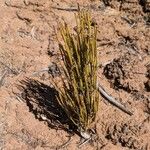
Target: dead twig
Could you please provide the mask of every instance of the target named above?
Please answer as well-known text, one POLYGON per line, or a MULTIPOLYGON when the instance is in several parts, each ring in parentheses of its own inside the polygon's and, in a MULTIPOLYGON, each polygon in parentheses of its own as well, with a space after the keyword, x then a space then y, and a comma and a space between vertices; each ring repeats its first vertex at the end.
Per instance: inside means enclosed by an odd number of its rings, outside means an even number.
POLYGON ((31 76, 35 76, 42 72, 48 72, 49 70, 48 66, 47 68, 44 68, 38 71, 34 72, 31 76))
POLYGON ((68 146, 70 143, 72 139, 72 136, 69 136, 69 138, 66 142, 59 146, 55 146, 57 147, 53 146, 44 145, 41 147, 46 148, 48 148, 53 150, 56 149, 54 150, 59 150, 64 148, 68 146))
POLYGON ((0 78, 0 88, 2 86, 4 79, 7 73, 7 70, 5 71, 4 72, 0 78))
POLYGON ((69 139, 67 140, 68 141, 63 144, 57 147, 56 150, 58 150, 64 148, 69 145, 72 139, 72 136, 69 136, 69 139))
POLYGON ((78 148, 80 148, 84 145, 88 143, 92 138, 90 137, 89 139, 85 139, 83 142, 78 145, 78 148))
POLYGON ((133 115, 133 112, 132 112, 126 108, 125 107, 124 105, 123 105, 114 98, 107 94, 107 93, 99 83, 98 85, 98 89, 101 94, 107 99, 105 100, 109 100, 107 101, 114 105, 121 110, 126 113, 130 115, 133 115))
POLYGON ((78 8, 73 7, 72 9, 71 7, 69 8, 56 7, 52 6, 51 8, 63 11, 78 11, 78 8))
POLYGON ((18 72, 14 70, 7 65, 1 61, 0 62, 0 63, 8 69, 15 75, 19 74, 18 73, 18 72))

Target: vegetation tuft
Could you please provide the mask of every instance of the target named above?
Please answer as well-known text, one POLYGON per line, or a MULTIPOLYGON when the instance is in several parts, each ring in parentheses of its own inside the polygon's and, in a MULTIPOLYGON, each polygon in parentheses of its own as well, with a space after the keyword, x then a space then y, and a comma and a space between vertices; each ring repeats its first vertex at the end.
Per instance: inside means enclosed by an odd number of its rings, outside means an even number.
POLYGON ((65 111, 68 116, 73 124, 78 128, 79 132, 86 132, 90 127, 91 123, 95 121, 96 114, 98 107, 99 95, 97 89, 97 48, 96 44, 97 34, 97 29, 95 25, 93 25, 91 17, 89 12, 85 11, 80 11, 75 15, 76 21, 76 30, 71 32, 66 22, 60 25, 60 31, 63 42, 58 41, 59 43, 59 47, 63 60, 63 75, 61 76, 62 80, 62 86, 55 85, 59 93, 57 97, 59 103, 65 111))

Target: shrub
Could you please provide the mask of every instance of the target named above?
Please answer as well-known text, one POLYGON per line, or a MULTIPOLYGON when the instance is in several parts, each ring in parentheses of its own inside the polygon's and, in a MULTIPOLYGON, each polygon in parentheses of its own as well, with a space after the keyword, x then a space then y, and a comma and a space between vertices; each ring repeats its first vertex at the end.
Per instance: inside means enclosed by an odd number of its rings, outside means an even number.
POLYGON ((85 11, 79 11, 75 16, 76 22, 76 26, 75 30, 71 32, 66 22, 60 25, 60 31, 63 43, 58 40, 59 44, 59 49, 61 53, 63 62, 63 75, 61 76, 62 80, 62 86, 55 85, 59 93, 57 97, 59 103, 65 111, 71 121, 78 129, 79 133, 85 133, 90 127, 91 123, 95 121, 96 114, 98 107, 99 95, 97 89, 97 48, 96 44, 97 34, 97 30, 96 25, 92 23, 92 20, 89 12, 85 11))

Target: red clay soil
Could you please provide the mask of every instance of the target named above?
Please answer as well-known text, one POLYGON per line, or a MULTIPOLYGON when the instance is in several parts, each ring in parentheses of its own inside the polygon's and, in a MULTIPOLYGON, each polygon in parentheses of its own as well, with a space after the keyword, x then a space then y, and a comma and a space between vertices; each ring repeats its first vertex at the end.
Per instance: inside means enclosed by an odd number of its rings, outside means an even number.
POLYGON ((150 57, 150 1, 134 0, 106 0, 90 1, 82 0, 78 1, 73 0, 69 1, 65 0, 0 0, 0 150, 7 150, 79 150, 127 150, 131 149, 138 150, 150 150, 150 57), (79 3, 81 8, 90 10, 94 21, 98 27, 98 50, 99 72, 98 70, 99 81, 106 91, 131 110, 134 114, 130 116, 109 103, 101 96, 100 99, 99 111, 97 115, 97 119, 94 126, 95 136, 91 141, 83 145, 79 149, 80 138, 77 134, 73 134, 71 128, 68 132, 69 125, 67 125, 68 120, 63 111, 58 105, 55 98, 55 90, 51 87, 50 76, 53 75, 55 80, 59 79, 59 70, 57 64, 61 58, 59 54, 54 28, 57 30, 59 23, 63 18, 70 26, 75 27, 75 22, 74 15, 77 11, 77 2, 79 3), (44 69, 49 67, 49 71, 40 71, 44 69))

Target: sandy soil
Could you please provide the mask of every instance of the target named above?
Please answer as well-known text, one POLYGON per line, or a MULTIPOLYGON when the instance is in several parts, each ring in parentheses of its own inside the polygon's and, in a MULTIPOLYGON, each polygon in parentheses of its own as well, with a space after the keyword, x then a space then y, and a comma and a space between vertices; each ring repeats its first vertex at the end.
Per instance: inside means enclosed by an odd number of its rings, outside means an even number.
POLYGON ((72 1, 62 0, 0 0, 0 93, 0 149, 3 150, 57 150, 55 149, 68 150, 123 150, 133 149, 138 150, 150 150, 150 57, 150 1, 134 0, 105 0, 101 1, 71 0, 72 1), (127 107, 128 109, 132 110, 134 114, 130 116, 120 110, 107 102, 102 96, 100 100, 99 110, 94 128, 96 135, 93 140, 79 148, 80 137, 76 134, 73 134, 71 129, 67 131, 67 128, 71 128, 67 124, 67 118, 57 104, 55 97, 55 91, 51 86, 50 73, 55 79, 59 78, 59 74, 57 70, 57 64, 60 59, 58 51, 58 47, 55 36, 54 28, 57 29, 58 23, 64 18, 73 28, 75 25, 74 14, 77 10, 77 2, 79 2, 81 8, 90 9, 92 13, 93 20, 97 23, 98 31, 99 73, 99 81, 106 91, 127 107), (36 74, 36 72, 48 67, 49 65, 49 72, 45 71, 36 74))

